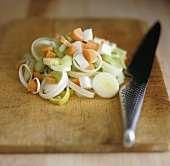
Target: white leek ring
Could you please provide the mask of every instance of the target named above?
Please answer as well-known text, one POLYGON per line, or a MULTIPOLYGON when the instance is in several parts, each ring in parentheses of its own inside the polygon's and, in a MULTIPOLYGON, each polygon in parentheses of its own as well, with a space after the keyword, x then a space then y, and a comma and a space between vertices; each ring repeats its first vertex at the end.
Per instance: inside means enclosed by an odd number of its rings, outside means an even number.
POLYGON ((56 96, 63 91, 66 86, 67 86, 68 82, 68 77, 66 72, 62 72, 62 76, 58 84, 56 84, 56 86, 52 90, 45 94, 46 93, 43 93, 44 86, 46 85, 46 79, 43 80, 41 84, 40 89, 39 95, 43 98, 48 99, 52 98, 56 96))
POLYGON ((68 76, 76 78, 79 78, 83 76, 89 76, 89 77, 93 74, 91 73, 79 72, 73 71, 69 71, 67 72, 68 76))
POLYGON ((62 105, 67 102, 70 96, 70 91, 68 86, 66 87, 66 91, 63 91, 58 95, 63 98, 59 99, 57 97, 49 99, 49 101, 53 103, 58 105, 62 105))
POLYGON ((82 50, 78 50, 80 51, 76 51, 74 54, 73 59, 73 63, 75 67, 79 70, 83 72, 92 73, 96 72, 97 71, 101 68, 102 64, 102 59, 101 55, 97 52, 93 50, 90 51, 92 51, 96 54, 98 59, 97 58, 98 67, 95 69, 91 70, 87 70, 83 69, 79 66, 75 60, 76 55, 81 54, 82 54, 82 50))
POLYGON ((116 95, 119 89, 119 85, 117 80, 116 79, 113 75, 109 73, 103 73, 105 72, 101 73, 95 76, 92 83, 93 89, 95 92, 95 93, 101 97, 106 98, 110 98, 116 95))
POLYGON ((28 83, 25 81, 22 70, 24 66, 26 69, 27 69, 30 74, 30 78, 32 78, 32 72, 30 70, 29 66, 26 64, 22 64, 19 69, 19 76, 21 83, 26 87, 24 88, 28 88, 28 83))
POLYGON ((38 78, 34 78, 33 81, 34 79, 37 83, 37 90, 34 92, 31 93, 35 94, 39 93, 40 89, 40 82, 38 78))
POLYGON ((35 46, 38 44, 47 45, 45 46, 50 46, 52 41, 53 41, 53 39, 47 38, 43 37, 45 38, 39 38, 34 41, 31 46, 31 51, 34 58, 38 61, 42 61, 42 57, 38 56, 35 50, 35 46))
POLYGON ((62 65, 54 66, 50 65, 52 66, 49 66, 52 70, 57 71, 71 71, 71 66, 66 66, 62 65))
POLYGON ((95 93, 89 91, 84 89, 81 87, 77 85, 70 81, 68 81, 68 86, 75 91, 80 94, 86 97, 90 98, 94 98, 95 94, 95 93))

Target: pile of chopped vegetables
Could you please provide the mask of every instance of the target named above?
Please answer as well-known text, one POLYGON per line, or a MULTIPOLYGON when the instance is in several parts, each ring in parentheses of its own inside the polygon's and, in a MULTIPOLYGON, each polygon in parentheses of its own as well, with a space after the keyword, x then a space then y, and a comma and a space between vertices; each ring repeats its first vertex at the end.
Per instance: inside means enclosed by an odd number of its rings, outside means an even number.
POLYGON ((127 52, 125 50, 118 48, 116 44, 106 40, 97 37, 93 37, 92 29, 87 29, 83 31, 81 28, 77 28, 70 33, 66 35, 58 35, 54 38, 39 38, 35 40, 32 44, 31 49, 31 53, 24 53, 22 56, 22 60, 16 64, 16 69, 19 70, 19 77, 21 82, 28 90, 34 94, 39 94, 42 98, 47 99, 51 102, 56 104, 61 105, 67 102, 71 95, 74 94, 80 97, 94 98, 95 94, 101 97, 106 98, 111 98, 116 95, 119 90, 119 85, 124 82, 124 75, 122 70, 126 68, 125 61, 127 52))

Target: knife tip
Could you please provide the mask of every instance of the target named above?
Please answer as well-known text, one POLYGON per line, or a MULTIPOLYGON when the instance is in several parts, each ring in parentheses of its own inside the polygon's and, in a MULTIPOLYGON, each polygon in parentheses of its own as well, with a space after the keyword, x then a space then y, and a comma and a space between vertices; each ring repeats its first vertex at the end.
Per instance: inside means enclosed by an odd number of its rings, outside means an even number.
POLYGON ((128 148, 133 146, 135 142, 135 132, 133 130, 129 129, 127 130, 126 130, 124 134, 124 138, 123 143, 125 147, 129 147, 128 148))

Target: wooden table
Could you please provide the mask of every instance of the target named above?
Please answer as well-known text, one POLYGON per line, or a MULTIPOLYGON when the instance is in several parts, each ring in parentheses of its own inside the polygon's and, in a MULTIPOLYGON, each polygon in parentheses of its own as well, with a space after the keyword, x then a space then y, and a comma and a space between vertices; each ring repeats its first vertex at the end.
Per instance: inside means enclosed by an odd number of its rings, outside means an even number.
MULTIPOLYGON (((170 78, 169 69, 170 59, 169 55, 170 49, 168 46, 170 42, 170 32, 169 34, 170 18, 169 20, 170 12, 169 8, 170 4, 170 1, 166 0, 144 1, 146 0, 119 0, 117 3, 116 0, 85 0, 75 0, 71 1, 67 0, 25 0, 0 0, 0 27, 11 21, 33 17, 54 18, 111 18, 115 17, 128 18, 133 18, 142 20, 146 21, 150 24, 154 23, 155 21, 160 20, 162 24, 162 34, 159 45, 158 50, 158 57, 164 77, 167 89, 170 96, 170 85, 167 84, 170 82, 170 78)), ((169 155, 170 157, 170 152, 165 152, 161 153, 115 153, 93 154, 25 154, 0 154, 0 165, 6 166, 7 165, 45 165, 43 166, 52 165, 91 165, 95 166, 106 165, 115 165, 119 166, 126 165, 132 166, 138 165, 140 166, 145 165, 149 165, 168 166, 170 162, 169 155)), ((3 35, 0 30, 0 37, 3 35)))

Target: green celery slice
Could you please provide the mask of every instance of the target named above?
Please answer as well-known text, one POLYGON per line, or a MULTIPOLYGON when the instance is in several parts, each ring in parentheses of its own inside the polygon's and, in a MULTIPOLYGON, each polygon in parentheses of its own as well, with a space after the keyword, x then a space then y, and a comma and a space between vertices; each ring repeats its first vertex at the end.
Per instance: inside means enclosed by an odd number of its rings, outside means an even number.
POLYGON ((60 58, 63 58, 64 54, 61 52, 56 48, 54 48, 54 51, 56 55, 60 58))
POLYGON ((34 72, 35 71, 40 71, 38 72, 42 73, 44 72, 45 64, 41 61, 37 61, 35 64, 34 72))
POLYGON ((63 53, 64 51, 67 47, 65 44, 62 44, 59 48, 58 50, 63 53))

